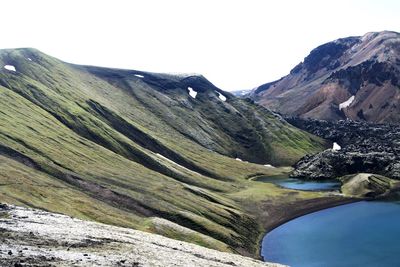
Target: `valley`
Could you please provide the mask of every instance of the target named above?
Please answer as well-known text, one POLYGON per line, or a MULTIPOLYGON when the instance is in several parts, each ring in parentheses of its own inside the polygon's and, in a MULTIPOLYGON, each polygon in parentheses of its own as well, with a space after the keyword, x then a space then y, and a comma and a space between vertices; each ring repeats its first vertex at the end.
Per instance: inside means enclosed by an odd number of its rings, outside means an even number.
POLYGON ((263 224, 274 223, 263 208, 266 203, 272 207, 309 199, 326 199, 326 194, 287 190, 268 184, 255 182, 250 179, 261 175, 276 175, 291 171, 286 166, 294 163, 304 155, 321 151, 327 146, 326 141, 292 126, 276 114, 247 100, 238 98, 217 88, 201 75, 185 74, 161 74, 130 70, 111 69, 68 64, 34 49, 0 50, 0 64, 13 67, 0 69, 0 101, 2 108, 0 115, 0 202, 65 214, 78 218, 136 229, 202 245, 206 247, 255 257, 259 256, 259 244, 265 229, 263 224), (159 218, 166 220, 171 224, 160 223, 159 218))
MULTIPOLYGON (((153 266, 142 256, 157 250, 176 250, 177 266, 186 266, 192 260, 194 265, 208 264, 218 266, 232 265, 220 251, 260 259, 262 241, 266 234, 294 219, 321 210, 362 200, 375 200, 395 196, 400 187, 398 148, 400 144, 397 124, 390 124, 396 117, 370 118, 370 122, 351 117, 351 110, 360 98, 344 94, 340 103, 328 104, 341 116, 309 118, 297 112, 283 112, 268 104, 264 97, 278 82, 262 86, 246 95, 244 90, 232 94, 220 89, 200 74, 170 74, 69 64, 31 48, 0 50, 0 134, 0 203, 4 204, 4 214, 0 221, 0 229, 9 229, 0 237, 5 245, 1 253, 11 249, 14 256, 7 254, 7 263, 18 263, 17 248, 11 244, 19 239, 18 247, 29 245, 32 249, 26 259, 33 263, 44 262, 61 266, 71 264, 105 265, 123 260, 142 266, 153 266), (106 229, 96 239, 108 238, 112 231, 142 234, 139 245, 124 244, 124 249, 136 249, 142 258, 132 258, 129 253, 117 254, 114 247, 101 241, 93 259, 85 258, 86 245, 70 254, 67 244, 47 242, 45 251, 34 249, 40 242, 30 239, 29 232, 8 226, 26 218, 23 213, 34 221, 43 216, 50 219, 48 227, 52 229, 52 217, 68 221, 62 214, 76 218, 77 226, 87 224, 106 229), (163 240, 150 250, 143 239, 163 240), (115 254, 110 261, 101 259, 106 254, 115 254), (215 258, 204 258, 207 253, 216 254, 215 258), (184 251, 178 248, 182 243, 189 247, 184 251)), ((263 263, 251 259, 235 256, 245 267, 263 263)), ((299 71, 320 65, 308 63, 316 55, 314 50, 311 57, 298 67, 299 71)), ((358 38, 338 41, 342 48, 359 43, 358 38)), ((47 239, 61 238, 59 231, 52 237, 41 230, 35 234, 47 239)), ((394 76, 383 75, 382 85, 389 78, 395 83, 394 76)), ((161 256, 155 258, 155 266, 164 264, 161 256)), ((362 82, 378 82, 367 75, 362 82)), ((341 72, 337 69, 331 78, 337 80, 341 72)), ((78 238, 72 234, 67 236, 73 244, 78 238)), ((118 238, 109 242, 124 243, 125 239, 118 238)), ((394 34, 380 33, 375 38, 394 34)), ((328 60, 334 69, 340 67, 328 60)), ((328 74, 313 70, 324 77, 328 74)), ((319 54, 326 50, 319 48, 319 54)))
POLYGON ((399 25, 400 1, 389 0, 371 1, 356 0, 328 2, 314 1, 184 1, 178 0, 124 1, 18 0, 2 2, 2 36, 0 48, 0 267, 304 267, 385 267, 400 266, 400 101, 400 32, 399 25))

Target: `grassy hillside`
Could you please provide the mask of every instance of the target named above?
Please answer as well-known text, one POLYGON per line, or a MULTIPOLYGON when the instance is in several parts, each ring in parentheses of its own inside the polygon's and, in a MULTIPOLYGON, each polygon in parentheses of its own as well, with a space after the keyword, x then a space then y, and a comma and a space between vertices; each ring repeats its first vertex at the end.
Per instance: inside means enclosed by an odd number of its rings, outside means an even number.
MULTIPOLYGON (((240 193, 259 189, 260 183, 248 181, 251 176, 280 173, 280 169, 269 168, 258 164, 288 165, 307 153, 319 151, 324 144, 322 140, 296 129, 266 109, 237 98, 217 88, 203 77, 195 75, 172 75, 74 65, 65 63, 33 49, 0 50, 0 201, 41 208, 82 218, 155 232, 222 250, 255 253, 258 248, 257 239, 262 230, 254 215, 245 210, 243 203, 249 199, 240 193), (160 217, 183 227, 172 227, 161 224, 153 217, 160 217), (197 92, 196 98, 190 97, 188 86, 197 92), (16 71, 5 69, 4 65, 13 65, 16 71), (184 226, 195 231, 186 231, 184 226)), ((287 196, 288 192, 276 189, 263 191, 263 198, 287 196)))

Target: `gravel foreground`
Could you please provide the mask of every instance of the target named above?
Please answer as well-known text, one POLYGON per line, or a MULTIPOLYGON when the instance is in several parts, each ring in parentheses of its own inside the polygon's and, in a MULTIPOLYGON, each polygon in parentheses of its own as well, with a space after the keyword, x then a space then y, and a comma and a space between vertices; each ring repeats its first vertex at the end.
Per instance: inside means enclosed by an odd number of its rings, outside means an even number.
POLYGON ((130 229, 112 226, 94 222, 80 220, 59 214, 9 205, 0 205, 0 266, 132 266, 136 267, 143 266, 262 266, 284 266, 278 264, 266 263, 253 259, 233 254, 220 252, 189 243, 167 238, 157 235, 130 229))

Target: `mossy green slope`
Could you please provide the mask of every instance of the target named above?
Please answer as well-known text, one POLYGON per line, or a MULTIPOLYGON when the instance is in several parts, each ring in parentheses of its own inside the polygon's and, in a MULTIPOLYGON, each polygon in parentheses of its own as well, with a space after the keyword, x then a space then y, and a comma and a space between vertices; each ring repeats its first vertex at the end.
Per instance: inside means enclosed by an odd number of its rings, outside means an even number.
MULTIPOLYGON (((324 144, 321 140, 290 126, 276 115, 245 100, 240 100, 217 88, 201 76, 157 74, 144 72, 71 65, 46 55, 34 49, 0 50, 0 201, 31 206, 108 223, 158 232, 156 227, 152 227, 149 217, 160 217, 200 233, 195 239, 192 232, 186 240, 223 250, 233 250, 254 253, 257 249, 256 240, 259 234, 259 225, 252 215, 245 212, 239 202, 230 197, 232 193, 247 189, 250 182, 245 179, 258 174, 267 174, 275 170, 252 163, 291 164, 304 154, 319 151, 324 144), (188 95, 188 86, 199 92, 194 100, 188 95), (3 65, 14 65, 16 72, 4 69, 3 65), (220 92, 227 97, 226 103, 217 97, 220 92), (236 161, 237 157, 254 163, 236 161)), ((170 231, 158 231, 164 234, 185 239, 185 235, 170 231)))

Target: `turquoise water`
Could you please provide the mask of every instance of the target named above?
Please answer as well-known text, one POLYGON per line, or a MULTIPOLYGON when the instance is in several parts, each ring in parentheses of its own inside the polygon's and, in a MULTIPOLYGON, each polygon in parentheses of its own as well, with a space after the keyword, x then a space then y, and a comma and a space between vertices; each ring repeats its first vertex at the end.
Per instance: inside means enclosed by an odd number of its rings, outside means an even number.
POLYGON ((400 202, 368 202, 364 201, 323 210, 303 216, 284 224, 267 234, 264 238, 262 244, 262 255, 265 260, 286 264, 294 267, 305 266, 309 267, 318 266, 330 267, 345 266, 400 266, 400 202))
POLYGON ((259 181, 273 183, 285 188, 301 190, 312 191, 320 191, 339 190, 341 185, 340 181, 333 180, 315 181, 305 180, 301 180, 297 178, 281 177, 261 177, 256 180, 259 181))

